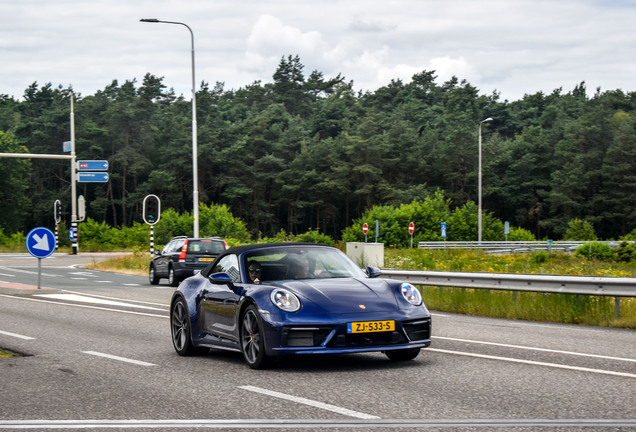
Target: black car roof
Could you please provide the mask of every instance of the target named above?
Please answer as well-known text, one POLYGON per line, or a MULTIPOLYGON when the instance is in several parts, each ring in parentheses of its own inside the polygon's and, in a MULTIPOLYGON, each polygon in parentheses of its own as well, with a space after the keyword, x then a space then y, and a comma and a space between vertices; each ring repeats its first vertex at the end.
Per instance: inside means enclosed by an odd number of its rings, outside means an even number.
POLYGON ((265 243, 253 244, 237 246, 230 248, 221 253, 217 258, 217 260, 222 258, 227 255, 234 254, 238 255, 245 252, 249 251, 262 249, 276 247, 310 246, 327 247, 332 247, 324 244, 311 243, 299 242, 282 242, 280 243, 265 243))

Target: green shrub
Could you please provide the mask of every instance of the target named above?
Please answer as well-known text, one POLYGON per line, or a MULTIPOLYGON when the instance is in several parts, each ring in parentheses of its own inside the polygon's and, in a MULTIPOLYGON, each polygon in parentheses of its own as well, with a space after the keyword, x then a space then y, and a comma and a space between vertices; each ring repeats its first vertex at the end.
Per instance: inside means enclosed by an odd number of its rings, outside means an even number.
POLYGON ((580 256, 586 257, 588 259, 597 259, 601 260, 613 258, 613 253, 611 248, 608 244, 599 242, 587 242, 580 246, 575 250, 575 255, 580 256))
POLYGON ((532 255, 531 259, 532 263, 537 264, 546 263, 549 259, 550 255, 545 251, 537 251, 532 255))
POLYGON ((636 243, 629 243, 626 241, 622 241, 618 247, 614 249, 614 255, 617 261, 622 262, 627 262, 636 261, 636 243))
POLYGON ((0 246, 8 246, 9 244, 9 237, 6 236, 2 227, 0 227, 0 246))
POLYGON ((334 239, 327 235, 323 234, 318 231, 311 230, 307 232, 298 236, 297 237, 297 241, 302 242, 316 243, 325 244, 332 246, 335 244, 334 239))
POLYGON ((508 236, 508 241, 536 241, 536 238, 532 232, 526 229, 522 228, 511 227, 510 232, 508 236))
POLYGON ((589 221, 584 221, 577 218, 572 220, 568 223, 568 227, 564 236, 563 240, 584 241, 596 241, 597 239, 593 226, 589 221))
POLYGON ((636 241, 636 228, 626 235, 621 237, 620 240, 632 241, 636 241))

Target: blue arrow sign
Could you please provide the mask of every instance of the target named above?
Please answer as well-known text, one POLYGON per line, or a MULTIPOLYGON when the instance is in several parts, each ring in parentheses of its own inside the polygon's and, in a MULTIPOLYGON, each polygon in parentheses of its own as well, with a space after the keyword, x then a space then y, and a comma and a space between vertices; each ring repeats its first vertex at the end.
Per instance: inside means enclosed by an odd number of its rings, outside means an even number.
POLYGON ((78 172, 78 182, 108 182, 109 178, 108 173, 102 172, 78 172))
POLYGON ((109 166, 109 162, 106 160, 81 160, 77 162, 78 170, 81 171, 104 171, 108 170, 109 166))
POLYGON ((29 253, 36 258, 45 258, 49 256, 54 252, 56 243, 54 233, 47 228, 39 227, 31 230, 26 237, 26 246, 29 253))

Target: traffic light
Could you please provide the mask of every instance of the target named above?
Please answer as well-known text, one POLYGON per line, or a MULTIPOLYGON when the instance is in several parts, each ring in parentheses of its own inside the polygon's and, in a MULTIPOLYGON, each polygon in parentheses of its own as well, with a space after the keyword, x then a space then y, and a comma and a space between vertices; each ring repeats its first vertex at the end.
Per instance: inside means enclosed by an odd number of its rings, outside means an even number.
POLYGON ((62 212, 61 204, 60 200, 55 200, 54 205, 54 219, 57 225, 58 224, 59 224, 61 220, 61 216, 62 212))
POLYGON ((154 225, 159 221, 160 217, 160 202, 159 198, 155 195, 149 195, 144 198, 143 207, 143 216, 144 222, 150 225, 154 225))

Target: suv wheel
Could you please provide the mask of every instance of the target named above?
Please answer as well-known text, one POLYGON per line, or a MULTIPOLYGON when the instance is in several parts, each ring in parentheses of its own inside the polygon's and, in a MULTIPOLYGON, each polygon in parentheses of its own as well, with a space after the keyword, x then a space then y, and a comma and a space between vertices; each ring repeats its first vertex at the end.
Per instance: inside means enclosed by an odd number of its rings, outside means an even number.
POLYGON ((168 282, 170 286, 174 287, 178 286, 179 282, 175 274, 173 265, 169 267, 168 278, 168 282))
POLYGON ((149 271, 149 280, 150 284, 155 285, 157 285, 159 282, 159 277, 157 277, 155 267, 154 265, 151 265, 149 271))

